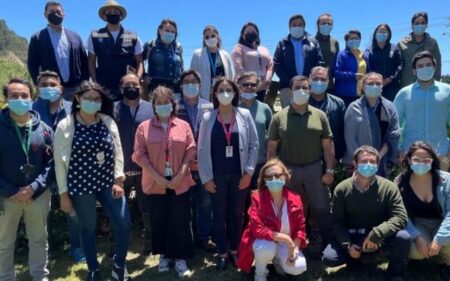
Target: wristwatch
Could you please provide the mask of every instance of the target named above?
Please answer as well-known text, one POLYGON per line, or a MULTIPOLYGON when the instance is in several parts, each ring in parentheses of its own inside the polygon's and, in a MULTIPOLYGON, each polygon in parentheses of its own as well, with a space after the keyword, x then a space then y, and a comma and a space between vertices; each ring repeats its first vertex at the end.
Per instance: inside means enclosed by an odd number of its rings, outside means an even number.
POLYGON ((329 173, 334 175, 335 170, 333 169, 326 169, 326 173, 329 173))

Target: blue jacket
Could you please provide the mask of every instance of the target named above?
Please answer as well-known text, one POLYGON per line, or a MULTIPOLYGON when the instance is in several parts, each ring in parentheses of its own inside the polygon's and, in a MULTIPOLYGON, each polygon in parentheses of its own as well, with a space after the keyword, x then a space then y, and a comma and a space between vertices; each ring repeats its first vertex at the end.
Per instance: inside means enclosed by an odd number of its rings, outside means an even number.
MULTIPOLYGON (((53 138, 53 133, 52 129, 39 119, 39 115, 34 111, 30 111, 32 118, 32 127, 31 144, 29 152, 29 163, 35 167, 35 172, 28 177, 24 176, 20 169, 22 165, 26 164, 26 157, 9 114, 10 114, 9 108, 5 108, 0 113, 0 134, 2 137, 2 145, 0 145, 0 198, 8 198, 17 193, 21 187, 30 185, 35 191, 33 198, 34 199, 41 195, 54 178, 49 176, 53 173, 53 156, 52 152, 53 138)), ((27 126, 20 128, 22 134, 28 134, 27 126)))
MULTIPOLYGON (((279 78, 279 89, 288 88, 291 80, 297 73, 295 62, 294 47, 291 41, 291 35, 289 35, 280 41, 277 46, 274 56, 274 68, 275 72, 279 78)), ((304 60, 304 73, 301 75, 309 76, 312 68, 319 65, 324 67, 325 63, 319 45, 315 38, 306 33, 302 40, 304 60)))
POLYGON ((62 120, 69 114, 71 113, 72 102, 67 101, 61 98, 61 103, 56 113, 56 117, 53 121, 50 112, 49 101, 38 98, 33 104, 33 109, 40 115, 40 120, 46 124, 47 126, 51 127, 53 131, 55 131, 58 123, 62 120))
MULTIPOLYGON (((37 78, 40 71, 50 70, 56 72, 61 76, 55 56, 54 49, 47 28, 45 28, 31 36, 28 51, 28 60, 27 62, 28 70, 33 81, 37 86, 37 78)), ((70 53, 70 75, 69 80, 65 84, 61 79, 63 87, 76 87, 81 81, 89 79, 87 55, 83 42, 78 34, 65 28, 64 29, 69 43, 70 53)))
MULTIPOLYGON (((335 94, 338 96, 357 97, 357 85, 356 74, 358 71, 358 66, 356 57, 353 54, 350 49, 346 47, 345 49, 340 51, 337 56, 334 70, 335 84, 335 94)), ((370 65, 366 59, 367 70, 366 68, 366 73, 370 72, 370 65)))

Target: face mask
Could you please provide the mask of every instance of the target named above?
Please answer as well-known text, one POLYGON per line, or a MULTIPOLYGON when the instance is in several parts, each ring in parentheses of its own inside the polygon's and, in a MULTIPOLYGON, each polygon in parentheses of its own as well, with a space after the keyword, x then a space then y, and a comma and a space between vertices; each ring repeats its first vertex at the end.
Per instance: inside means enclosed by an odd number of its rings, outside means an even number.
POLYGON ((211 48, 216 47, 217 45, 217 38, 210 38, 206 40, 205 41, 206 45, 211 48))
POLYGON ((134 100, 138 98, 139 98, 140 94, 139 89, 135 87, 131 86, 128 86, 123 88, 123 94, 126 99, 130 100, 134 100))
POLYGON ((251 100, 256 98, 257 96, 257 94, 255 93, 241 93, 240 95, 243 99, 247 100, 251 100))
POLYGON ((366 163, 368 164, 358 164, 357 170, 360 175, 366 178, 369 178, 375 175, 377 171, 378 168, 377 165, 370 164, 366 163))
POLYGON ((293 97, 292 100, 295 104, 299 105, 303 105, 307 103, 309 99, 309 93, 304 90, 300 89, 301 90, 298 90, 293 93, 293 97))
POLYGON ((161 105, 155 105, 155 111, 157 115, 161 118, 166 118, 170 116, 172 112, 173 109, 172 104, 165 104, 161 105))
POLYGON ((298 39, 304 36, 304 27, 292 27, 291 26, 290 31, 291 36, 298 39))
POLYGON ((422 35, 424 34, 427 27, 427 25, 425 24, 415 24, 417 25, 413 25, 413 33, 416 35, 422 35))
POLYGON ((42 87, 40 88, 39 89, 39 95, 41 99, 51 101, 49 102, 53 102, 59 99, 61 93, 59 89, 55 87, 42 87))
POLYGON ((388 37, 388 33, 384 32, 377 32, 375 36, 376 40, 378 43, 382 43, 386 42, 388 37))
POLYGON ((56 26, 60 26, 63 21, 63 16, 55 12, 51 12, 53 13, 48 14, 47 20, 52 24, 56 26))
POLYGON ((328 24, 323 24, 319 26, 319 31, 322 35, 327 36, 329 36, 332 30, 332 25, 328 24))
POLYGON ((328 86, 329 85, 325 82, 318 80, 316 81, 312 81, 311 86, 311 92, 318 95, 324 93, 326 90, 328 86))
POLYGON ((285 180, 283 179, 276 179, 275 177, 271 180, 266 180, 266 186, 268 187, 269 191, 274 192, 278 192, 282 190, 285 184, 285 180))
POLYGON ((226 92, 218 94, 217 98, 218 98, 220 104, 225 105, 225 106, 230 104, 232 101, 235 95, 233 92, 226 92))
POLYGON ((22 116, 32 109, 32 102, 31 100, 15 99, 9 99, 8 102, 8 106, 10 110, 14 113, 19 116, 22 116))
POLYGON ((356 39, 352 39, 347 41, 347 46, 351 49, 358 49, 360 45, 360 40, 356 39))
POLYGON ((412 163, 411 166, 412 171, 417 175, 420 176, 424 175, 431 170, 431 162, 430 164, 420 163, 412 163))
POLYGON ((256 41, 257 37, 257 36, 256 32, 251 32, 249 33, 248 33, 245 35, 245 39, 247 43, 251 44, 256 41))
POLYGON ((182 86, 183 94, 184 95, 188 97, 197 97, 199 94, 199 89, 200 87, 198 83, 193 83, 195 84, 190 83, 189 84, 185 84, 182 86))
POLYGON ((175 39, 176 34, 172 32, 168 32, 164 31, 161 36, 161 39, 164 43, 168 44, 172 43, 175 39))
POLYGON ((107 16, 106 14, 106 18, 107 22, 113 25, 119 24, 120 20, 121 15, 119 14, 108 14, 107 16))
POLYGON ((80 106, 81 110, 85 113, 91 115, 96 113, 101 109, 102 103, 88 100, 82 99, 81 98, 80 106))
POLYGON ((371 97, 372 98, 380 96, 382 92, 382 86, 374 85, 365 85, 364 88, 364 92, 367 97, 371 97))
POLYGON ((422 81, 429 81, 433 79, 435 70, 433 66, 429 66, 431 67, 423 67, 421 68, 416 70, 416 74, 418 79, 422 81))

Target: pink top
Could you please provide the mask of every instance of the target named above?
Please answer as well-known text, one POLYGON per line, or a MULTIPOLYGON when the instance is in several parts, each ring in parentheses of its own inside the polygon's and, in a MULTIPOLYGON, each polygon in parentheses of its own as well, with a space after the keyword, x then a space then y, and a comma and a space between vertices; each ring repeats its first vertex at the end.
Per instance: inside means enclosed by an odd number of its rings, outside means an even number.
POLYGON ((257 50, 251 48, 247 46, 241 44, 237 44, 234 48, 231 55, 234 66, 235 72, 235 77, 238 78, 245 72, 256 72, 259 77, 262 77, 266 80, 271 81, 273 74, 273 62, 272 57, 268 49, 262 46, 258 46, 257 50))
MULTIPOLYGON (((159 174, 163 176, 166 159, 166 148, 168 139, 169 161, 174 177, 178 173, 183 163, 194 161, 196 156, 196 144, 189 124, 181 119, 174 117, 169 120, 168 133, 168 137, 157 116, 141 123, 137 129, 135 139, 134 152, 131 159, 142 168, 145 163, 150 163, 159 174)), ((142 174, 142 189, 145 194, 165 194, 167 189, 159 187, 151 176, 149 172, 143 169, 142 174)), ((177 195, 186 192, 195 183, 191 176, 189 168, 179 185, 174 188, 177 195)))

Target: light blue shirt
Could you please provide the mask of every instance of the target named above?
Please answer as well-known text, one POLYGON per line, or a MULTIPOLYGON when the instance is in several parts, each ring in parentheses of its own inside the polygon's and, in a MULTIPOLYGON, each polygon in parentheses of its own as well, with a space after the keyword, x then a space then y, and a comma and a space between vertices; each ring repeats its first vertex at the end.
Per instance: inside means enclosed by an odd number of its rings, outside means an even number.
POLYGON ((55 55, 56 60, 63 82, 67 82, 70 77, 70 48, 69 43, 64 29, 63 27, 61 32, 58 32, 52 28, 48 26, 47 28, 51 40, 55 55))
POLYGON ((298 75, 303 75, 304 67, 304 63, 303 44, 303 37, 300 39, 296 39, 291 36, 290 40, 293 45, 294 49, 294 54, 296 69, 298 75))
POLYGON ((410 145, 416 141, 422 140, 430 144, 435 150, 439 156, 443 155, 447 155, 449 148, 449 140, 447 134, 447 127, 450 123, 450 86, 440 82, 436 81, 429 88, 425 89, 417 82, 405 87, 399 91, 394 101, 394 104, 398 112, 400 125, 402 128, 402 134, 399 146, 400 151, 404 152, 408 151, 410 145))

